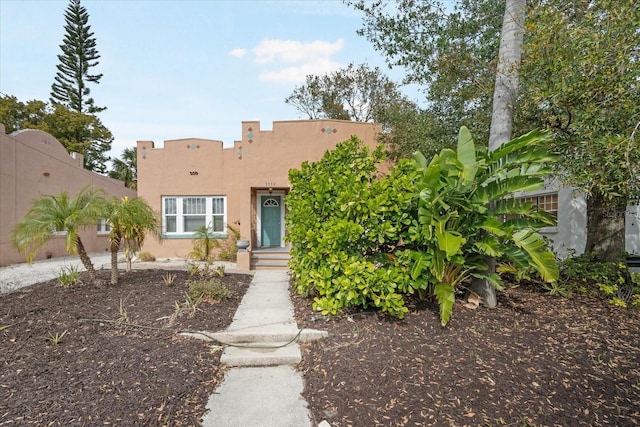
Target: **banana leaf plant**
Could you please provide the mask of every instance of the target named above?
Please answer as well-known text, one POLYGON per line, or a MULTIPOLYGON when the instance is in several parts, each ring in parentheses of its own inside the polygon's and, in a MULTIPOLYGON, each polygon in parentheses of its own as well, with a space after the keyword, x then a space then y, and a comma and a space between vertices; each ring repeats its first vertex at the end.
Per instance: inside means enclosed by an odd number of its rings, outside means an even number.
POLYGON ((530 203, 522 203, 516 198, 520 193, 542 189, 551 172, 549 165, 556 159, 544 146, 549 137, 545 132, 533 131, 510 141, 490 152, 485 148, 476 146, 467 128, 462 127, 459 132, 457 150, 444 149, 429 162, 420 152, 413 154, 413 162, 419 173, 415 193, 417 211, 407 233, 408 246, 414 248, 411 254, 412 261, 411 278, 422 283, 424 288, 432 290, 440 306, 440 316, 443 326, 449 321, 454 306, 456 288, 472 277, 483 277, 498 289, 502 289, 502 281, 496 273, 486 274, 486 257, 495 257, 511 263, 518 269, 535 269, 544 281, 553 282, 559 275, 554 256, 537 230, 542 227, 555 225, 555 218, 530 203))

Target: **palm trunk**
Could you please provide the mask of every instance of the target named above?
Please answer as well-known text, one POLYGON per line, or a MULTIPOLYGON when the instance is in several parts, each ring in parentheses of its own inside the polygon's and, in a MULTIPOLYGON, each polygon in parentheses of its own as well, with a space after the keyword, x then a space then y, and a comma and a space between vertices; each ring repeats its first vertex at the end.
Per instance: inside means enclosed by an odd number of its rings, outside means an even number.
POLYGON ((80 237, 78 236, 76 241, 77 245, 78 254, 82 263, 86 270, 91 280, 91 283, 95 285, 102 285, 102 282, 99 277, 93 265, 91 260, 86 251, 80 237))
POLYGON ((119 246, 117 245, 112 244, 110 249, 111 255, 111 277, 110 284, 115 286, 118 282, 118 258, 117 260, 119 246))

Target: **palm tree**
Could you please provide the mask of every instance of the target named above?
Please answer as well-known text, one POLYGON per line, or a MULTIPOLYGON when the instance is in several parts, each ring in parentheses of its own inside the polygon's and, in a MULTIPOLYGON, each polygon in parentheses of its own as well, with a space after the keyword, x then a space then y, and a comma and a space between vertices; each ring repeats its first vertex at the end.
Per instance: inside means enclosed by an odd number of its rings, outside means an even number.
POLYGON ((112 170, 108 172, 109 177, 123 181, 127 188, 136 189, 137 187, 137 153, 135 148, 125 148, 123 151, 120 159, 114 158, 112 160, 112 170))
POLYGON ((86 187, 79 192, 75 198, 70 198, 65 190, 59 194, 44 196, 34 201, 32 207, 21 221, 13 227, 10 237, 12 245, 21 252, 25 253, 28 263, 32 261, 35 254, 49 239, 60 233, 65 233, 65 250, 71 254, 78 254, 82 263, 89 275, 92 283, 101 284, 100 280, 82 242, 79 233, 84 228, 95 227, 98 220, 105 200, 103 191, 86 187))
POLYGON ((158 217, 144 199, 123 197, 124 198, 115 198, 107 203, 104 207, 103 216, 111 227, 109 237, 111 256, 111 284, 117 284, 118 280, 117 253, 124 246, 127 263, 127 271, 131 271, 131 261, 133 254, 141 248, 148 232, 158 236, 161 227, 158 217))

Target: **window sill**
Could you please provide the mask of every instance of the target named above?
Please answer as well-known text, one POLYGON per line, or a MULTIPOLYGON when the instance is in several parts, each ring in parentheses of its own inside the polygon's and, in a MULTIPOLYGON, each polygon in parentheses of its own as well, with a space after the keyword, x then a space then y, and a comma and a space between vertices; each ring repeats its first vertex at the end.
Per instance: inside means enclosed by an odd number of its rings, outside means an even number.
MULTIPOLYGON (((162 240, 163 239, 196 239, 195 234, 193 233, 164 233, 160 236, 162 240)), ((217 239, 227 239, 229 234, 223 233, 217 233, 210 236, 210 238, 217 239)))
POLYGON ((558 227, 556 226, 554 227, 544 227, 539 229, 538 232, 541 233, 554 234, 558 233, 558 227))

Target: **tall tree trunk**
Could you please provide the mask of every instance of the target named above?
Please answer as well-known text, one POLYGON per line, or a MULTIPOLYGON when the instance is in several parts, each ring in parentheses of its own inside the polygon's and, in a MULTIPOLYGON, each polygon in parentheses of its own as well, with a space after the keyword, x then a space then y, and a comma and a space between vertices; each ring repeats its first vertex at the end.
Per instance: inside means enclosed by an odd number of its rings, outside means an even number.
POLYGON ((526 12, 526 0, 506 0, 506 5, 502 28, 493 99, 493 108, 489 142, 489 149, 494 150, 511 139, 514 112, 517 96, 519 67, 521 62, 525 16, 526 12))
MULTIPOLYGON (((494 150, 511 139, 514 112, 517 95, 518 81, 518 69, 521 61, 525 15, 526 11, 526 0, 506 0, 506 4, 502 28, 493 100, 493 109, 489 142, 489 150, 494 150)), ((470 289, 482 297, 484 306, 493 308, 497 305, 497 299, 495 289, 486 279, 474 279, 470 289)), ((495 272, 495 258, 487 258, 488 269, 485 273, 489 274, 495 272)))
POLYGON ((91 280, 92 284, 97 285, 102 285, 102 281, 101 281, 83 244, 79 235, 76 240, 78 254, 83 265, 88 273, 91 280))
POLYGON ((587 238, 585 252, 592 254, 600 261, 607 261, 612 262, 619 261, 622 255, 625 251, 625 220, 627 205, 628 204, 626 199, 617 198, 610 201, 597 191, 593 191, 587 198, 587 238))

